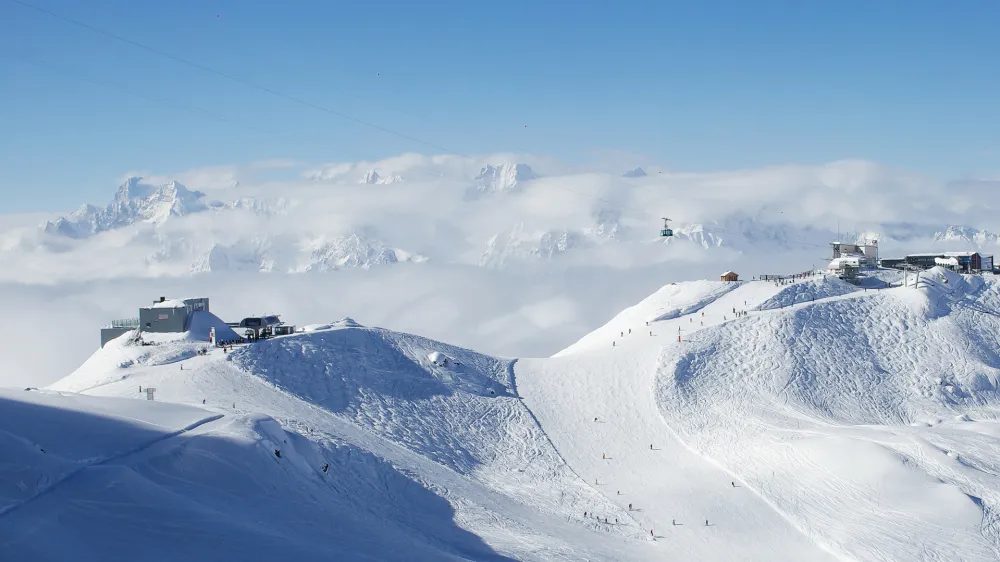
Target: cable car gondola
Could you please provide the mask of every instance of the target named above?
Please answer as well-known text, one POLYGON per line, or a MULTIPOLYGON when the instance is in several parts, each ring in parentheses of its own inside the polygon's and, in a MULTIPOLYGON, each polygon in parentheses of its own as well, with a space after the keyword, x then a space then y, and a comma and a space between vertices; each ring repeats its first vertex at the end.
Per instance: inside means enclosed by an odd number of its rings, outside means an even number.
POLYGON ((673 231, 669 227, 668 223, 670 219, 664 217, 664 227, 660 233, 661 237, 673 237, 673 231))

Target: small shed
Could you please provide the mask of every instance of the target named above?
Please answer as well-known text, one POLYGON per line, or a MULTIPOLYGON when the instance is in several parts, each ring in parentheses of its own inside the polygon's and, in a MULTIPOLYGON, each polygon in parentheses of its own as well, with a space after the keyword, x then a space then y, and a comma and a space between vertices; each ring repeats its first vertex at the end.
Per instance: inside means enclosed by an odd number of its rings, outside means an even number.
POLYGON ((738 281, 738 274, 732 271, 727 271, 721 275, 721 280, 728 282, 734 282, 738 281))

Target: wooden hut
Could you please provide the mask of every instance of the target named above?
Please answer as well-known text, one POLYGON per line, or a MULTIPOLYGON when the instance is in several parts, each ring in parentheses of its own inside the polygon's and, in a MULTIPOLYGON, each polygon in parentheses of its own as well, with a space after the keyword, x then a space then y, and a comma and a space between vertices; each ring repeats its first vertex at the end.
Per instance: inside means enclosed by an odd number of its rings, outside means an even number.
POLYGON ((721 275, 721 280, 727 282, 734 282, 738 281, 738 274, 732 271, 728 271, 721 275))

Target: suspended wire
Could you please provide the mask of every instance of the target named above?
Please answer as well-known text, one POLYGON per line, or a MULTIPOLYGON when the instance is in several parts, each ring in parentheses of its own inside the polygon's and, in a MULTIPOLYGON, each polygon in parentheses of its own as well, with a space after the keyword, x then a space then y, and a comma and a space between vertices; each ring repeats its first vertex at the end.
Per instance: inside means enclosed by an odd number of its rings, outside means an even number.
MULTIPOLYGON (((263 92, 308 108, 341 118, 369 128, 441 151, 447 154, 466 159, 487 166, 491 166, 487 161, 445 147, 439 144, 376 124, 242 78, 167 52, 72 18, 22 0, 7 0, 10 2, 114 40, 219 77, 240 85, 263 92)), ((112 87, 152 102, 187 111, 193 111, 221 121, 236 124, 241 124, 231 119, 217 116, 204 109, 184 106, 136 92, 99 82, 91 78, 81 77, 81 79, 100 85, 112 87)), ((652 218, 659 218, 653 213, 601 197, 594 197, 561 184, 556 180, 549 178, 549 184, 582 197, 586 197, 605 203, 623 210, 629 210, 641 216, 652 218)), ((706 227, 702 224, 702 230, 738 234, 732 231, 720 228, 706 227)), ((339 148, 361 159, 361 157, 349 149, 339 148)), ((820 247, 827 247, 815 244, 800 242, 801 245, 820 247)), ((273 133, 264 129, 252 128, 258 132, 273 133)), ((41 66, 46 66, 38 61, 32 62, 41 66)))
MULTIPOLYGON (((238 120, 198 106, 182 104, 141 92, 113 82, 98 79, 88 75, 21 54, 16 54, 8 52, 0 52, 0 57, 31 65, 74 79, 104 88, 119 93, 126 94, 153 103, 181 111, 199 115, 229 125, 233 125, 260 134, 303 145, 316 146, 315 141, 289 136, 284 133, 238 120)), ((345 152, 360 160, 362 156, 348 147, 332 144, 328 146, 345 152)))
MULTIPOLYGON (((320 105, 238 77, 185 58, 174 55, 156 48, 124 37, 117 34, 21 0, 7 0, 13 3, 36 11, 103 36, 168 59, 189 66, 230 81, 292 102, 316 110, 407 140, 430 147, 448 154, 469 160, 487 166, 491 165, 484 160, 449 149, 433 142, 424 140, 320 105)), ((645 216, 652 217, 650 213, 604 198, 594 197, 594 199, 622 209, 628 209, 645 216)), ((551 185, 583 197, 589 197, 588 195, 550 180, 551 185)))
POLYGON ((446 148, 431 142, 358 118, 282 92, 170 53, 60 14, 22 0, 7 0, 14 3, 106 37, 214 75, 238 84, 258 90, 294 103, 335 116, 394 136, 430 147, 440 151, 488 165, 485 161, 446 148))

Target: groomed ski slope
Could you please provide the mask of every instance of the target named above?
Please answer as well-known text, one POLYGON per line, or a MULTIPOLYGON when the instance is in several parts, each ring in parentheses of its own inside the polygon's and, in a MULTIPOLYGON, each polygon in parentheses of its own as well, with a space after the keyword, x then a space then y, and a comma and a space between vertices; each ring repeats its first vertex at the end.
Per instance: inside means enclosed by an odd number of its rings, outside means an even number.
POLYGON ((1000 292, 996 283, 933 269, 917 287, 862 291, 834 279, 819 278, 780 286, 770 282, 747 282, 722 288, 704 282, 665 288, 550 360, 519 360, 515 369, 519 391, 567 462, 612 501, 642 509, 631 516, 669 545, 672 559, 781 560, 997 560, 1000 429, 996 422, 1000 292), (733 310, 749 312, 734 319, 733 310))

